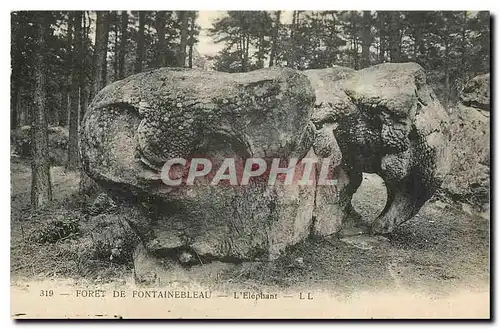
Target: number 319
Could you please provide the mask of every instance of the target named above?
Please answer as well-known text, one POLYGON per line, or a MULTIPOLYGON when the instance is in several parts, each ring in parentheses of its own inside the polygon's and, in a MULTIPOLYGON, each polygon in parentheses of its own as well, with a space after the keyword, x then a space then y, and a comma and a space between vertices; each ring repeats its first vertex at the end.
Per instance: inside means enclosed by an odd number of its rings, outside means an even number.
POLYGON ((40 292, 40 296, 43 297, 52 297, 54 294, 53 290, 41 290, 40 292))

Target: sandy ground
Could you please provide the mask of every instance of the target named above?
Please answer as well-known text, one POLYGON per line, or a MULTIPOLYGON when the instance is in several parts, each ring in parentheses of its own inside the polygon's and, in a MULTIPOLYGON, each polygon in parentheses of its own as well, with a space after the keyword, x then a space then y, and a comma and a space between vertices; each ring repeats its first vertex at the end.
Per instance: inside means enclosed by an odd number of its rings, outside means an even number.
MULTIPOLYGON (((476 214, 465 205, 439 200, 432 200, 425 205, 416 217, 403 225, 387 239, 375 240, 361 237, 345 241, 334 240, 308 240, 291 249, 287 255, 273 262, 232 265, 216 263, 186 271, 173 273, 171 282, 165 282, 165 286, 178 285, 198 285, 219 291, 239 289, 252 289, 256 291, 325 291, 339 300, 344 300, 365 294, 381 294, 407 296, 424 296, 429 300, 446 300, 460 293, 466 302, 468 295, 481 294, 481 308, 486 307, 489 290, 489 218, 483 214, 476 214)), ((95 273, 72 271, 71 264, 63 272, 37 268, 36 252, 49 254, 55 250, 50 246, 28 246, 23 237, 22 229, 26 211, 29 207, 30 170, 23 161, 13 161, 11 165, 12 198, 11 205, 11 281, 14 290, 25 290, 28 282, 53 282, 70 287, 107 284, 115 286, 133 286, 132 271, 127 269, 110 271, 111 264, 100 266, 95 273), (32 263, 26 265, 27 259, 32 263)), ((365 175, 362 186, 354 198, 355 207, 365 218, 373 218, 382 210, 385 200, 385 189, 380 178, 375 175, 365 175)), ((55 198, 61 200, 78 189, 78 174, 59 168, 52 168, 55 198)))

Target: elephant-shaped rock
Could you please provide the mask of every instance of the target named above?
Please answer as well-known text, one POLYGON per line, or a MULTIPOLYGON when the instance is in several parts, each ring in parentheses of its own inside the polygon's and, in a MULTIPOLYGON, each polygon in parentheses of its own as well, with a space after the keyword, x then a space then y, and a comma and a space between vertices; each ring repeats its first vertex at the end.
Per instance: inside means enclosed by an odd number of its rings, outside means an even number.
MULTIPOLYGON (((202 176, 192 185, 168 186, 162 176, 163 165, 170 159, 208 158, 214 168, 222 166, 227 158, 237 161, 252 158, 289 160, 293 158, 300 160, 307 156, 317 158, 313 149, 324 158, 330 158, 333 168, 341 162, 340 151, 331 131, 317 132, 310 119, 315 97, 309 81, 305 75, 290 69, 264 69, 243 74, 231 74, 212 71, 164 68, 135 75, 107 86, 95 98, 83 121, 81 145, 82 163, 87 174, 118 198, 137 204, 144 204, 152 215, 127 219, 139 235, 148 253, 163 256, 179 253, 196 255, 195 262, 213 259, 241 260, 272 259, 278 256, 285 248, 307 238, 313 225, 314 185, 287 184, 279 179, 272 185, 255 180, 246 185, 213 185, 202 176)), ((316 171, 315 165, 310 172, 315 183, 316 171)))
POLYGON ((175 257, 182 263, 202 263, 212 260, 268 260, 276 258, 286 249, 311 235, 324 236, 341 233, 343 229, 363 223, 351 205, 352 195, 360 185, 362 172, 376 172, 383 178, 388 190, 387 206, 371 226, 371 233, 386 233, 413 216, 435 191, 447 170, 447 115, 426 83, 423 69, 414 63, 401 64, 384 64, 357 71, 341 67, 301 72, 285 68, 272 68, 243 73, 227 73, 200 70, 163 68, 134 75, 105 87, 94 99, 83 120, 80 146, 83 167, 86 173, 119 201, 134 206, 141 215, 130 216, 126 219, 142 240, 138 253, 159 259, 175 257), (306 159, 314 159, 307 184, 300 184, 295 178, 290 185, 282 176, 270 185, 266 174, 245 184, 213 184, 212 175, 202 175, 190 184, 185 180, 191 170, 179 163, 173 174, 182 184, 173 186, 165 182, 165 164, 174 159, 184 159, 188 162, 207 157, 214 168, 223 166, 228 158, 241 165, 249 159, 280 159, 281 166, 298 161, 292 169, 306 177, 306 159), (324 172, 333 184, 320 184, 324 172))
POLYGON ((450 153, 449 148, 448 115, 427 83, 423 68, 414 63, 388 63, 377 65, 357 71, 342 67, 305 71, 316 92, 316 102, 312 120, 318 130, 327 125, 331 126, 342 153, 342 170, 347 172, 349 183, 341 192, 339 203, 343 204, 346 217, 343 221, 345 227, 366 225, 351 205, 352 196, 361 184, 362 173, 376 173, 383 179, 387 189, 387 203, 382 212, 368 229, 373 233, 389 233, 398 225, 412 218, 439 187, 449 170, 450 153))

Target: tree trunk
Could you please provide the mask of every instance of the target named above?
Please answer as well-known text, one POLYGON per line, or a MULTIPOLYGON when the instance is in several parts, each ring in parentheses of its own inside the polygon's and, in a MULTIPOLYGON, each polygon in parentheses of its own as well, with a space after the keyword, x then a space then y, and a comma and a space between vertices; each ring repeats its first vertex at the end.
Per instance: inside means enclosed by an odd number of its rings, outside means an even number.
POLYGON ((449 105, 450 95, 450 82, 449 61, 449 41, 445 40, 444 44, 445 50, 444 48, 445 55, 443 61, 444 59, 444 71, 445 77, 444 90, 445 88, 444 102, 447 106, 449 105))
POLYGON ((126 12, 125 10, 121 12, 121 28, 120 43, 119 56, 118 69, 119 73, 118 75, 118 79, 124 79, 125 77, 125 62, 126 48, 128 35, 128 21, 129 19, 127 11, 126 12))
POLYGON ((72 75, 73 63, 72 57, 73 35, 73 12, 68 12, 68 21, 67 44, 67 49, 68 59, 66 65, 66 69, 67 75, 66 80, 67 82, 65 90, 65 98, 64 96, 65 105, 63 108, 59 117, 59 126, 68 126, 69 114, 71 110, 70 106, 71 88, 72 75))
POLYGON ((40 12, 36 14, 37 20, 36 25, 37 31, 36 40, 35 79, 35 104, 33 111, 31 129, 32 167, 31 203, 34 208, 38 208, 44 206, 52 201, 52 192, 48 151, 48 131, 47 120, 46 97, 46 70, 45 66, 46 50, 46 38, 49 31, 49 12, 40 12))
POLYGON ((261 31, 259 37, 258 45, 257 62, 257 67, 259 68, 263 68, 264 66, 264 56, 265 58, 264 49, 264 31, 261 31))
POLYGON ((20 85, 20 81, 22 78, 20 75, 20 64, 19 62, 22 57, 19 49, 20 41, 20 33, 19 29, 15 23, 11 21, 12 26, 11 37, 11 75, 10 79, 11 83, 10 89, 11 93, 10 108, 10 130, 19 128, 18 111, 18 104, 20 85))
POLYGON ((186 11, 180 11, 179 13, 181 20, 181 25, 180 46, 179 44, 180 49, 178 59, 178 64, 176 64, 180 67, 185 67, 186 57, 187 35, 188 37, 188 16, 186 11))
POLYGON ((119 80, 118 65, 119 67, 119 30, 120 32, 118 21, 119 23, 118 16, 118 11, 113 14, 115 15, 114 32, 114 43, 113 74, 113 81, 115 81, 119 80))
POLYGON ((79 123, 81 122, 86 111, 86 96, 85 75, 83 70, 84 68, 84 62, 86 57, 85 50, 85 46, 84 48, 86 38, 85 37, 86 33, 85 32, 87 28, 87 22, 85 13, 84 11, 82 15, 83 21, 83 28, 82 33, 81 31, 82 36, 78 45, 78 53, 77 51, 79 66, 80 64, 80 73, 78 74, 79 78, 79 90, 80 94, 79 99, 80 108, 79 117, 79 123))
MULTIPOLYGON (((97 12, 95 44, 95 50, 93 68, 94 73, 93 88, 92 87, 94 97, 99 91, 105 87, 106 83, 107 62, 106 62, 109 34, 109 13, 100 11, 102 12, 97 12)), ((82 170, 80 173, 79 193, 89 193, 98 189, 97 184, 82 170)))
POLYGON ((462 20, 461 43, 461 69, 460 69, 462 81, 464 81, 468 79, 468 71, 466 63, 467 53, 467 11, 464 11, 462 15, 463 21, 462 20))
POLYGON ((354 68, 355 70, 359 70, 360 69, 359 64, 359 52, 358 41, 356 36, 355 35, 353 40, 354 56, 354 68))
POLYGON ((385 53, 386 47, 385 48, 386 39, 385 41, 386 36, 385 29, 385 13, 381 12, 378 12, 379 30, 379 48, 378 61, 381 63, 385 62, 385 53))
MULTIPOLYGON (((191 68, 193 67, 193 57, 194 41, 194 37, 192 36, 190 36, 189 41, 188 58, 188 67, 191 68)), ((193 19, 192 25, 194 25, 194 21, 193 19)))
POLYGON ((269 65, 270 67, 274 65, 276 60, 276 58, 275 60, 278 43, 279 31, 280 27, 280 23, 281 11, 276 11, 275 14, 275 22, 273 31, 272 35, 272 39, 270 56, 270 60, 269 65))
POLYGON ((420 35, 420 31, 418 31, 418 28, 417 28, 414 35, 414 39, 413 54, 414 61, 417 62, 419 55, 419 46, 421 38, 420 35))
POLYGON ((144 42, 145 44, 144 36, 145 16, 146 12, 142 11, 139 11, 139 25, 137 39, 136 59, 135 68, 135 73, 139 73, 142 72, 142 66, 144 58, 144 46, 145 48, 144 42))
POLYGON ((188 63, 188 67, 191 68, 193 67, 193 50, 195 41, 195 37, 196 17, 196 12, 191 10, 190 15, 190 23, 189 36, 189 40, 188 45, 189 43, 188 63))
POLYGON ((250 36, 247 34, 245 34, 244 39, 244 44, 245 44, 244 48, 243 67, 243 72, 247 72, 249 68, 248 69, 249 59, 249 50, 250 36))
POLYGON ((165 26, 167 17, 165 11, 158 11, 156 18, 156 27, 158 38, 158 45, 157 49, 159 62, 158 65, 159 67, 163 67, 167 66, 167 53, 165 35, 165 26))
POLYGON ((17 76, 17 72, 16 75, 13 69, 11 76, 11 105, 10 103, 11 108, 10 129, 17 129, 19 125, 18 122, 18 113, 17 108, 19 91, 19 87, 18 83, 14 82, 17 76))
POLYGON ((291 42, 291 46, 289 50, 287 50, 291 53, 289 54, 287 62, 289 67, 295 68, 296 60, 296 49, 298 45, 297 46, 296 37, 296 31, 299 24, 299 18, 300 12, 298 11, 293 11, 292 23, 291 28, 290 36, 291 42))
POLYGON ((363 15, 362 36, 362 61, 361 65, 363 69, 364 68, 370 66, 370 48, 372 43, 371 28, 371 21, 372 19, 370 11, 363 11, 363 15))
POLYGON ((82 12, 80 11, 74 13, 74 32, 72 58, 71 83, 70 105, 69 120, 68 160, 66 165, 68 169, 74 169, 78 168, 79 164, 78 135, 79 100, 79 87, 81 70, 80 55, 79 53, 81 40, 81 32, 82 12))
POLYGON ((26 110, 25 102, 32 103, 29 97, 26 93, 25 88, 21 87, 19 92, 21 97, 18 97, 18 105, 17 109, 19 118, 19 125, 22 126, 27 125, 31 125, 31 115, 33 111, 31 111, 31 107, 28 107, 28 110, 26 110))
POLYGON ((108 40, 109 25, 108 14, 107 12, 100 11, 97 12, 96 27, 95 45, 94 66, 94 80, 93 97, 106 85, 106 63, 108 40))
MULTIPOLYGON (((90 68, 89 72, 86 72, 83 79, 84 83, 84 92, 83 94, 85 97, 84 101, 85 105, 85 110, 92 100, 93 94, 92 84, 93 78, 92 79, 93 69, 92 67, 93 63, 93 58, 88 54, 84 54, 82 65, 86 68, 90 68)), ((83 34, 83 40, 84 49, 88 49, 84 47, 87 43, 91 43, 89 37, 91 24, 90 11, 85 11, 84 17, 88 23, 85 27, 83 34)))
POLYGON ((390 53, 391 62, 396 63, 401 61, 401 44, 399 16, 399 12, 393 11, 389 13, 390 17, 389 21, 390 25, 389 41, 390 53))
POLYGON ((243 33, 240 37, 239 35, 238 45, 240 53, 241 68, 241 72, 244 72, 245 62, 244 62, 245 44, 245 38, 243 33))

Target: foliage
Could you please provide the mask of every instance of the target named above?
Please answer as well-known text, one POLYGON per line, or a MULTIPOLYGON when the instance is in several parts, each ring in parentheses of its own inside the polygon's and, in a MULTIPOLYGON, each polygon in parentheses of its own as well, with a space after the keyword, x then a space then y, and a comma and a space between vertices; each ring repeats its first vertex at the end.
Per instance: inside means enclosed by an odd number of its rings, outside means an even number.
POLYGON ((212 59, 216 70, 230 72, 243 72, 262 67, 261 59, 269 59, 272 44, 276 42, 276 57, 274 65, 290 67, 303 70, 341 65, 357 69, 384 62, 399 62, 414 61, 426 68, 430 82, 445 105, 450 105, 458 99, 458 94, 467 80, 479 74, 489 72, 490 34, 490 18, 488 12, 444 11, 363 11, 293 11, 291 19, 282 18, 278 24, 274 19, 276 12, 228 11, 224 16, 214 21, 210 33, 216 43, 224 43, 224 48, 212 59), (275 28, 278 32, 274 37, 272 32, 275 28))
POLYGON ((42 219, 38 222, 41 223, 28 234, 28 240, 32 242, 41 243, 52 243, 69 238, 76 237, 80 232, 80 223, 79 225, 80 218, 76 215, 70 212, 66 213, 62 213, 55 215, 57 216, 47 218, 42 215, 42 219))
MULTIPOLYGON (((89 104, 92 96, 93 70, 95 53, 93 37, 96 31, 96 11, 85 11, 82 20, 82 33, 81 37, 83 54, 79 54, 72 41, 74 37, 74 29, 71 17, 75 12, 59 11, 50 11, 50 32, 48 36, 46 58, 46 69, 47 93, 46 108, 49 125, 67 125, 69 103, 68 99, 71 86, 71 75, 82 74, 83 90, 80 97, 84 97, 85 107, 89 104), (81 68, 76 72, 72 65, 72 55, 81 57, 81 68)), ((35 83, 34 75, 35 33, 35 19, 39 13, 32 11, 13 11, 11 15, 11 129, 31 124, 30 113, 34 101, 33 94, 35 83)), ((179 50, 179 38, 181 26, 179 19, 179 12, 166 11, 160 22, 157 11, 146 11, 145 16, 145 58, 143 70, 159 67, 158 25, 164 24, 165 38, 166 66, 176 66, 176 57, 179 50)), ((106 67, 107 71, 105 85, 118 79, 118 55, 121 38, 121 11, 107 12, 108 36, 107 59, 106 67)), ((138 11, 131 11, 128 15, 124 62, 125 77, 134 73, 134 66, 138 35, 138 11)), ((188 47, 196 45, 200 30, 199 26, 190 19, 188 47)), ((197 12, 188 12, 189 18, 197 16, 197 12)), ((86 109, 81 109, 82 115, 86 109)))
MULTIPOLYGON (((52 126, 48 128, 48 136, 49 160, 51 165, 64 165, 66 162, 66 151, 68 143, 68 132, 65 127, 52 126)), ((24 126, 11 132, 10 138, 11 152, 12 155, 23 157, 31 157, 31 126, 24 126)))

